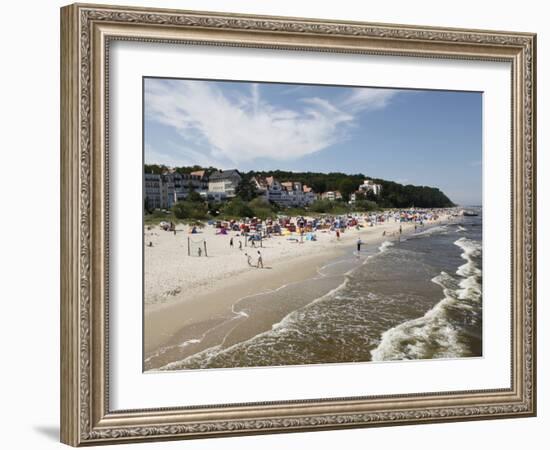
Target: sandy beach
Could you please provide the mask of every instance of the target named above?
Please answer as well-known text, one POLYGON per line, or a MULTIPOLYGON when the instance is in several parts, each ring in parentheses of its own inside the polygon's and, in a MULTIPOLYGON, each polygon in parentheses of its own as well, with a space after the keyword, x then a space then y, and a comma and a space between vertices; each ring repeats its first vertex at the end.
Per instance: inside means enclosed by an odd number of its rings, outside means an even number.
MULTIPOLYGON (((145 269, 144 342, 145 370, 172 368, 169 364, 215 346, 229 346, 268 330, 290 312, 303 306, 300 302, 308 302, 330 289, 318 275, 319 268, 345 254, 351 254, 359 237, 365 246, 373 246, 387 240, 398 240, 400 225, 404 236, 415 232, 415 224, 390 221, 370 227, 348 228, 338 239, 334 231, 316 231, 316 241, 300 240, 300 236, 273 236, 262 241, 262 247, 250 248, 236 231, 221 236, 213 226, 206 226, 197 234, 189 234, 190 228, 181 224, 176 227, 176 233, 160 230, 158 226, 145 230, 145 269), (294 297, 294 301, 277 304, 266 304, 256 300, 253 295, 271 291, 304 280, 318 277, 312 285, 313 292, 294 297), (203 239, 207 242, 207 257, 188 256, 187 238, 197 242, 203 239), (257 264, 257 250, 261 251, 264 269, 249 266, 246 254, 251 255, 252 265, 257 264), (229 247, 232 236, 234 247, 229 247), (239 251, 239 240, 243 247, 239 251)), ((438 220, 426 222, 425 228, 452 221, 451 215, 441 215, 438 220)))

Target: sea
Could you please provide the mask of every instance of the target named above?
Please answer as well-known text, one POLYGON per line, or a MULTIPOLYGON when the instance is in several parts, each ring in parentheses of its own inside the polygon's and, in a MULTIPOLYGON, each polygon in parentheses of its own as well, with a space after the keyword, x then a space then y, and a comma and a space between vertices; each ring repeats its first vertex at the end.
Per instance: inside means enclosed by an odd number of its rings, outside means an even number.
POLYGON ((345 255, 320 268, 316 277, 286 286, 279 289, 243 299, 232 306, 237 325, 220 344, 166 365, 162 369, 196 369, 367 362, 476 357, 482 356, 482 214, 479 208, 479 215, 429 227, 418 227, 416 232, 399 237, 394 236, 375 246, 365 247, 358 253, 355 248, 349 248, 345 255), (267 329, 244 339, 238 329, 254 322, 254 311, 260 311, 263 306, 281 305, 276 321, 267 329))

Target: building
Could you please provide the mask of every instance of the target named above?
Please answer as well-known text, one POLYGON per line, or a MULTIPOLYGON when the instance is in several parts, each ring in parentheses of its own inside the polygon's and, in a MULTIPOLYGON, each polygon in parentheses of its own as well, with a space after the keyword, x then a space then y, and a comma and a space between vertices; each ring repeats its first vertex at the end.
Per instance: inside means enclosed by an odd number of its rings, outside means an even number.
POLYGON ((338 200, 342 200, 342 194, 338 191, 328 191, 321 194, 321 199, 325 200, 334 201, 338 200))
POLYGON ((199 193, 207 191, 204 188, 204 182, 202 181, 200 176, 191 174, 173 172, 166 175, 165 176, 167 180, 167 192, 169 208, 176 202, 185 200, 192 191, 199 193))
POLYGON ((190 173, 190 175, 196 177, 200 184, 200 190, 203 191, 207 191, 208 189, 208 177, 205 170, 201 170, 197 171, 195 171, 190 173))
POLYGON ((272 202, 285 207, 298 207, 311 205, 317 198, 316 194, 307 186, 298 181, 290 181, 280 182, 273 177, 264 177, 256 176, 251 179, 261 197, 267 201, 272 202))
POLYGON ((255 186, 260 196, 266 201, 275 203, 282 206, 290 206, 290 199, 287 194, 287 192, 281 183, 273 177, 264 177, 256 176, 251 179, 251 181, 255 186))
POLYGON ((304 184, 303 189, 305 197, 305 201, 310 205, 314 202, 319 198, 319 195, 314 192, 312 188, 304 184))
POLYGON ((290 181, 281 183, 286 191, 289 198, 289 203, 293 206, 308 206, 312 204, 317 198, 317 197, 311 188, 305 185, 298 181, 290 181))
POLYGON ((151 210, 156 209, 163 208, 162 181, 162 175, 158 174, 148 173, 144 173, 145 208, 151 210))
MULTIPOLYGON (((235 197, 237 187, 243 178, 236 169, 215 172, 208 177, 204 170, 195 171, 188 174, 169 169, 163 174, 144 173, 145 193, 145 207, 150 210, 155 209, 170 209, 176 202, 185 200, 192 191, 197 192, 206 200, 219 202, 235 197)), ((311 205, 318 197, 312 188, 298 181, 288 181, 281 183, 273 177, 265 177, 255 176, 251 180, 257 191, 266 201, 275 203, 284 207, 302 207, 311 205)), ((342 198, 338 192, 336 198, 342 198)))
POLYGON ((363 184, 359 186, 358 192, 364 192, 362 193, 372 192, 374 195, 378 196, 381 192, 382 186, 379 184, 374 183, 374 181, 370 180, 364 180, 363 184))
POLYGON ((170 170, 168 172, 161 174, 144 173, 145 206, 148 209, 170 209, 176 202, 185 200, 192 190, 202 195, 206 192, 205 186, 207 186, 203 178, 197 175, 189 174, 184 174, 170 170))
POLYGON ((373 182, 372 180, 364 180, 363 184, 359 186, 358 190, 350 195, 349 203, 352 204, 356 202, 359 197, 363 197, 370 192, 371 193, 376 196, 378 196, 382 190, 382 186, 373 182))
POLYGON ((230 198, 236 196, 236 189, 242 179, 242 178, 238 171, 234 169, 230 170, 227 170, 215 172, 211 174, 208 180, 208 194, 223 196, 230 198))

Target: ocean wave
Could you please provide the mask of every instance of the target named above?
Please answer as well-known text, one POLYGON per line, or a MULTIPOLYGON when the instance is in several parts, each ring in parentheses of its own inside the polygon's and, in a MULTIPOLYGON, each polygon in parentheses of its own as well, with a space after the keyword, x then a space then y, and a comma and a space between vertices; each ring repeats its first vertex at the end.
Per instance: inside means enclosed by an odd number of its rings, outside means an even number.
POLYGON ((463 256, 465 258, 476 257, 480 256, 482 251, 482 247, 481 242, 466 238, 467 237, 462 237, 453 243, 464 251, 463 256))
POLYGON ((371 352, 372 361, 421 359, 436 358, 447 358, 459 356, 465 351, 464 346, 460 343, 457 330, 446 319, 446 308, 454 299, 446 298, 429 311, 423 317, 405 322, 383 333, 378 347, 371 352))
POLYGON ((413 234, 408 236, 410 239, 411 237, 424 236, 439 233, 444 233, 448 232, 448 226, 446 225, 442 225, 438 226, 434 226, 422 231, 419 231, 413 234))
POLYGON ((482 297, 481 272, 474 259, 481 255, 482 247, 480 242, 463 237, 453 243, 464 251, 460 256, 467 261, 457 269, 458 279, 443 271, 431 280, 443 288, 444 298, 431 309, 422 317, 404 322, 382 334, 378 347, 371 351, 372 361, 444 358, 451 358, 467 355, 468 347, 461 341, 460 327, 456 324, 457 311, 462 311, 458 316, 465 322, 474 320, 469 315, 476 314, 482 297))

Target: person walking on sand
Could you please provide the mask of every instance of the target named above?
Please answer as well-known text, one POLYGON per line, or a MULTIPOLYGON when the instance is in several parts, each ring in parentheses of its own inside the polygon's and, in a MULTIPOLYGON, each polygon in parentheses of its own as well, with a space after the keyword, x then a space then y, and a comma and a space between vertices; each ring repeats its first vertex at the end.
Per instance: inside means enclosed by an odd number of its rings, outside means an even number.
POLYGON ((245 253, 245 255, 247 258, 247 262, 249 266, 252 266, 252 261, 251 263, 252 259, 251 256, 249 254, 245 253))
POLYGON ((242 251, 242 242, 243 241, 239 240, 239 250, 242 251))
POLYGON ((361 249, 362 242, 360 238, 358 238, 357 243, 357 252, 359 257, 359 251, 360 253, 361 249))
POLYGON ((260 251, 258 249, 258 253, 257 268, 264 268, 262 256, 260 251))
POLYGON ((336 237, 338 241, 340 238, 340 232, 337 228, 336 233, 336 237))
POLYGON ((230 248, 232 248, 234 247, 233 237, 230 238, 230 244, 229 242, 230 248))

